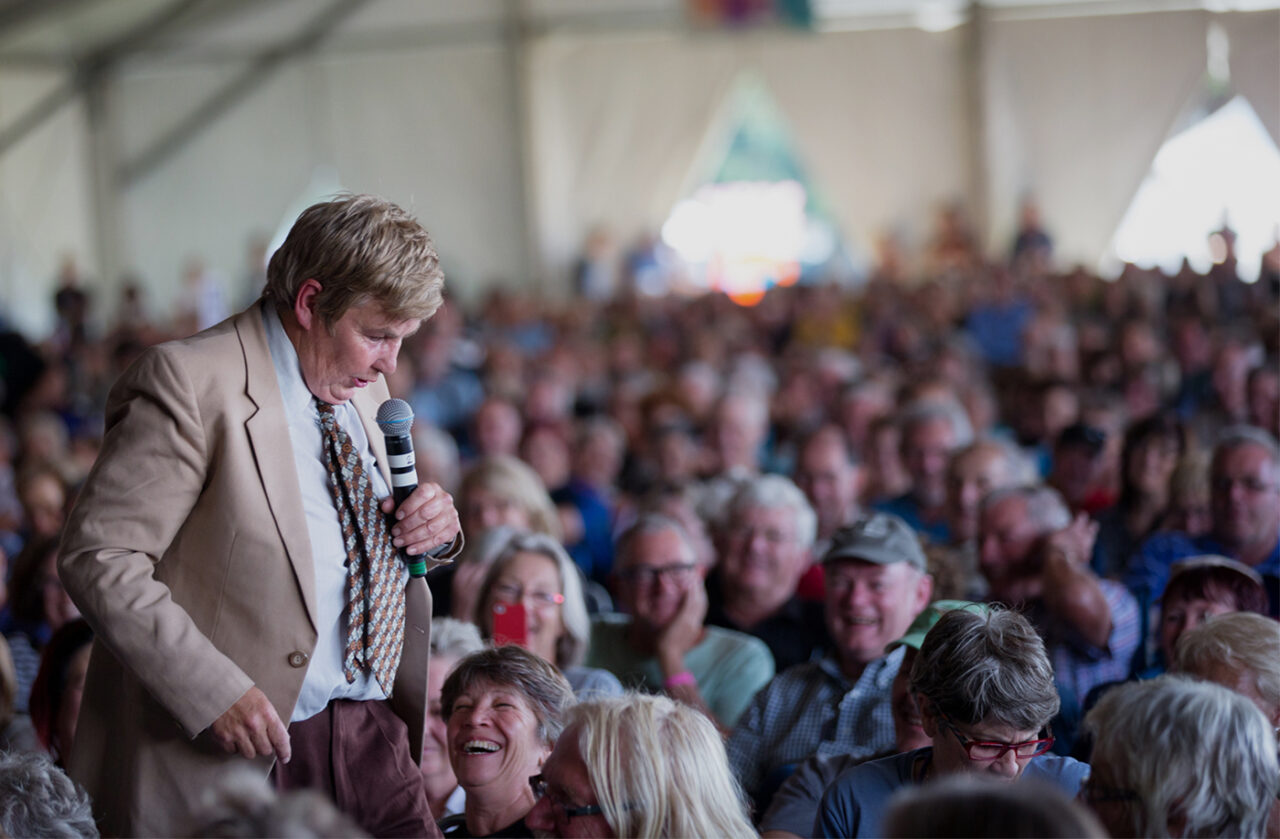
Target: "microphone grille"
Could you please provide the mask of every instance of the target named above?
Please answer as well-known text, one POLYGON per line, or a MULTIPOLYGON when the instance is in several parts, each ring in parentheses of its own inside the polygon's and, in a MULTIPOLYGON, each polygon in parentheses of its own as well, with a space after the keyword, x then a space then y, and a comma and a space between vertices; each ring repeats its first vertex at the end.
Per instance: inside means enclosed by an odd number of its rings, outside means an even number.
POLYGON ((377 412, 376 422, 385 435, 392 436, 409 436, 412 427, 414 416, 413 412, 408 403, 401 399, 391 398, 382 403, 377 412))

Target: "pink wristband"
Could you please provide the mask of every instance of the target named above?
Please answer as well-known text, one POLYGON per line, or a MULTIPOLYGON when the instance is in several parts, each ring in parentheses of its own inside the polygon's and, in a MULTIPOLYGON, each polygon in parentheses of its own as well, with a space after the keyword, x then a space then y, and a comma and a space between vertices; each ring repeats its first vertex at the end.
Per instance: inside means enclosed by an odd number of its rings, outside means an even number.
POLYGON ((681 686, 696 684, 696 678, 690 671, 686 670, 674 674, 664 680, 663 684, 665 689, 670 689, 681 686))

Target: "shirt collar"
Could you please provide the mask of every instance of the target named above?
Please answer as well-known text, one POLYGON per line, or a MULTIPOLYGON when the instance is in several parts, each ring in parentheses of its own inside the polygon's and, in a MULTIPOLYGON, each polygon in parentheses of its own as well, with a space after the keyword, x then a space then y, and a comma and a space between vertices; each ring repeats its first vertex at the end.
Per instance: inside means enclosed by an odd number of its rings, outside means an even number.
POLYGON ((262 314, 267 340, 285 408, 289 415, 296 416, 300 414, 318 417, 313 395, 305 383, 296 349, 286 333, 279 314, 271 304, 264 304, 262 314))

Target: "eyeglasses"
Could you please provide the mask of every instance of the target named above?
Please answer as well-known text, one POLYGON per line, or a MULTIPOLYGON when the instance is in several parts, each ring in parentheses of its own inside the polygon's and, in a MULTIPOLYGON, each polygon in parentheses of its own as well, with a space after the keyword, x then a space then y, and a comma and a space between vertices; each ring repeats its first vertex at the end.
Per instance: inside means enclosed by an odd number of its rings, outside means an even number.
POLYGON ((549 791, 549 787, 541 773, 528 778, 535 797, 540 800, 546 798, 556 807, 562 811, 566 820, 578 817, 603 814, 603 809, 598 805, 588 805, 576 807, 571 807, 559 801, 549 791))
POLYGON ((510 603, 518 603, 523 601, 526 596, 532 600, 535 606, 545 606, 562 605, 565 600, 564 595, 560 593, 531 591, 526 593, 522 586, 512 584, 498 584, 493 587, 493 593, 497 600, 510 603))
POLYGON ((1042 755, 1051 749, 1056 740, 1046 728, 1046 737, 1015 743, 971 740, 959 731, 952 721, 941 715, 940 721, 957 739, 966 752, 969 759, 976 761, 993 761, 1002 758, 1007 752, 1012 751, 1018 759, 1027 759, 1042 755))
POLYGON ((617 573, 620 577, 629 581, 643 585, 655 584, 661 577, 672 583, 677 583, 686 581, 697 566, 693 563, 683 563, 656 567, 642 566, 623 569, 617 573))

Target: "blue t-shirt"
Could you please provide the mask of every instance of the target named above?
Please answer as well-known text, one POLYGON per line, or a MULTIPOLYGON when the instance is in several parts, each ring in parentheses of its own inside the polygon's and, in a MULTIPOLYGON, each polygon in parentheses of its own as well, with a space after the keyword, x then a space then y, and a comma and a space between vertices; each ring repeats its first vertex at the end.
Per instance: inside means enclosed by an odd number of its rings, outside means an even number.
MULTIPOLYGON (((824 793, 814 828, 814 835, 826 837, 875 837, 883 835, 882 822, 890 797, 900 789, 915 784, 913 769, 918 759, 932 758, 932 746, 856 765, 839 775, 824 793)), ((1019 778, 1033 778, 1061 789, 1067 796, 1074 798, 1090 772, 1088 765, 1069 757, 1046 754, 1030 760, 1019 778)))

